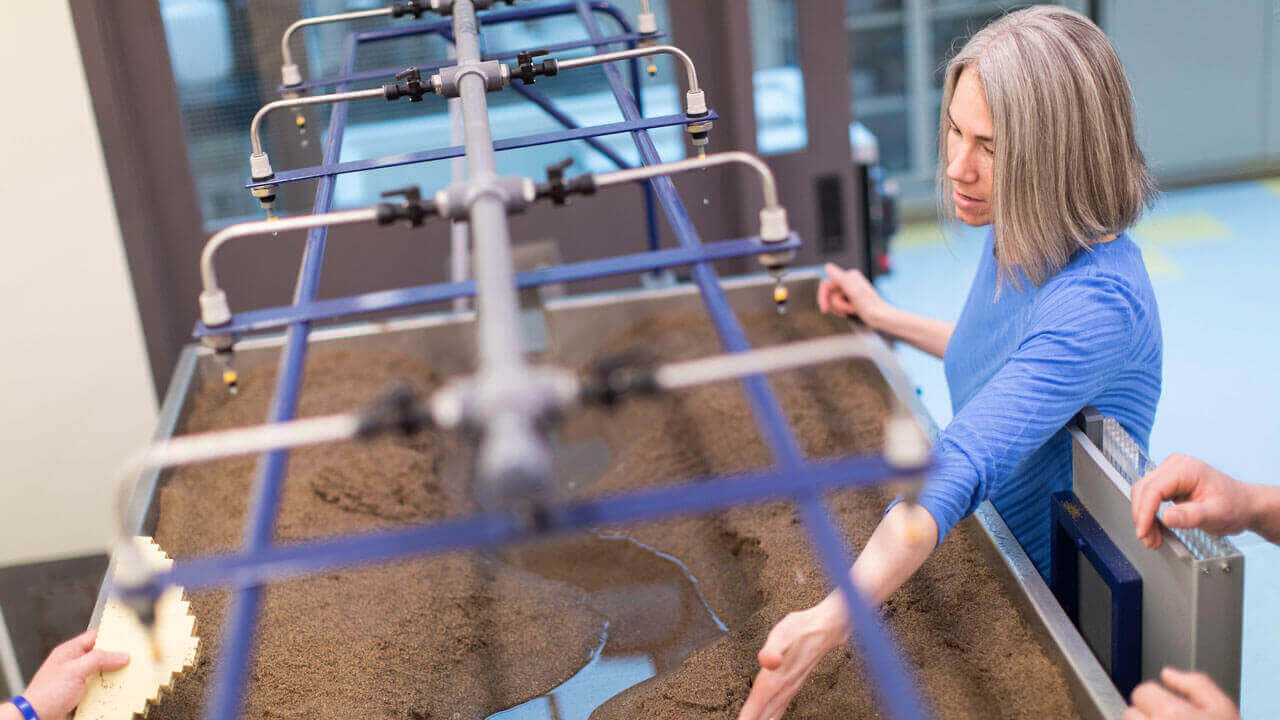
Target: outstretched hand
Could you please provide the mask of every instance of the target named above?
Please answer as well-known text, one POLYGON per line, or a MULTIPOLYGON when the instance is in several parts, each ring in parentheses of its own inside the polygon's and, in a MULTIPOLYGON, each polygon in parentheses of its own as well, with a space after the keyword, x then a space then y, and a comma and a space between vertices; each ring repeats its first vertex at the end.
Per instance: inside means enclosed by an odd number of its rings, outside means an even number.
POLYGON ((1162 544, 1162 535, 1155 519, 1161 503, 1173 499, 1177 503, 1165 510, 1161 521, 1170 528, 1197 528, 1216 535, 1234 534, 1246 530, 1252 506, 1247 485, 1228 476, 1196 458, 1175 453, 1133 486, 1131 493, 1131 509, 1137 535, 1148 548, 1159 549, 1162 544))
POLYGON ((889 306, 881 297, 863 273, 857 270, 844 270, 832 263, 827 263, 824 268, 827 278, 820 283, 817 298, 820 311, 824 313, 858 317, 872 327, 878 329, 889 306))
POLYGON ((1164 684, 1148 681, 1138 686, 1131 695, 1132 704, 1122 716, 1122 720, 1239 720, 1240 716, 1236 707, 1229 697, 1204 673, 1183 671, 1168 667, 1161 672, 1160 679, 1164 684))
POLYGON ((755 679, 750 693, 738 716, 738 720, 780 720, 792 699, 821 659, 841 643, 846 635, 842 614, 831 610, 825 603, 809 609, 789 614, 771 630, 758 656, 761 669, 755 679))
POLYGON ((87 679, 98 672, 119 670, 129 663, 129 654, 94 649, 97 633, 95 628, 57 646, 37 671, 24 693, 25 697, 42 720, 65 720, 85 695, 87 679))

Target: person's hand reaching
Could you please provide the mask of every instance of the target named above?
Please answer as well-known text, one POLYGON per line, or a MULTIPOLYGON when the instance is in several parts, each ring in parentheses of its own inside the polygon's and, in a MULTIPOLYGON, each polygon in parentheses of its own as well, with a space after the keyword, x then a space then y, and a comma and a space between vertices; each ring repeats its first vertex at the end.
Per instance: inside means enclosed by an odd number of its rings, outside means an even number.
POLYGON ((23 695, 42 720, 65 720, 84 697, 87 679, 98 672, 119 670, 129 663, 129 654, 93 649, 98 631, 90 630, 56 647, 35 674, 23 695))
POLYGON ((843 612, 828 601, 806 610, 790 613, 772 629, 758 655, 761 668, 753 683, 751 691, 738 716, 738 720, 780 720, 792 699, 821 659, 830 651, 842 643, 847 634, 843 612))
POLYGON ((883 329, 885 317, 892 308, 888 303, 884 301, 864 274, 857 270, 844 270, 832 263, 827 263, 824 269, 827 276, 819 285, 817 301, 821 312, 860 318, 868 325, 877 329, 883 329))
POLYGON ((1162 535, 1155 519, 1161 503, 1173 499, 1177 503, 1166 509, 1161 520, 1170 528, 1197 528, 1216 535, 1234 534, 1246 530, 1253 507, 1248 485, 1232 478, 1196 458, 1175 453, 1133 486, 1131 493, 1131 509, 1137 535, 1148 548, 1159 549, 1162 544, 1162 535))

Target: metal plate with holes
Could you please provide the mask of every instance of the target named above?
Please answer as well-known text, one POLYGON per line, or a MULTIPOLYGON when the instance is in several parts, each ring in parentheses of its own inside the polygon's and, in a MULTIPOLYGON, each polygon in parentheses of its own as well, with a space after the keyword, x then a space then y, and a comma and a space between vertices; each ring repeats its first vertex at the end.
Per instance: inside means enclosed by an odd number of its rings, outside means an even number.
POLYGON ((1141 575, 1143 583, 1141 679, 1152 679, 1166 665, 1205 672, 1238 703, 1240 691, 1244 557, 1228 543, 1199 558, 1172 532, 1162 527, 1164 542, 1160 550, 1149 550, 1136 538, 1129 501, 1129 480, 1080 429, 1072 428, 1074 490, 1083 505, 1141 575))

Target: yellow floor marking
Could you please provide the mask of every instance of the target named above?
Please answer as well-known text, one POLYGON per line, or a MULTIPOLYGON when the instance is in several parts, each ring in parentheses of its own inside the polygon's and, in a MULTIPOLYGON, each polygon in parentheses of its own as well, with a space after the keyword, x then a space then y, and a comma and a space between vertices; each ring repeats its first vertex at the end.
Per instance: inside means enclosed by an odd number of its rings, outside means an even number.
POLYGON ((945 239, 939 223, 934 222, 917 222, 903 225, 894 236, 892 242, 892 248, 920 248, 945 245, 945 239))
POLYGON ((1151 277, 1176 277, 1181 275, 1181 267, 1164 253, 1148 244, 1140 246, 1146 268, 1151 277))
POLYGON ((1229 228, 1207 212, 1190 212, 1158 215, 1142 221, 1134 229, 1132 233, 1144 241, 1163 245, 1188 245, 1209 240, 1219 240, 1230 236, 1231 232, 1229 228))

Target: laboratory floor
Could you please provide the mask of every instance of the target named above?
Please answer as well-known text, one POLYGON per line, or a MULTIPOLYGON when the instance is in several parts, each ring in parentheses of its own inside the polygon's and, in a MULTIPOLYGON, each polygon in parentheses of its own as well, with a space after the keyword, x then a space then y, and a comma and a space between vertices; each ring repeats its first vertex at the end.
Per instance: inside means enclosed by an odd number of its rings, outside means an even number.
MULTIPOLYGON (((1280 485, 1280 376, 1275 373, 1280 344, 1280 178, 1170 190, 1129 234, 1141 247, 1158 300, 1164 332, 1164 387, 1151 440, 1151 457, 1158 462, 1175 451, 1197 456, 1239 479, 1280 485)), ((955 321, 976 268, 986 229, 944 229, 933 223, 905 226, 893 247, 894 272, 877 283, 887 300, 909 311, 955 321)), ((1280 601, 1280 550, 1250 533, 1234 539, 1246 556, 1246 584, 1242 710, 1245 717, 1280 717, 1280 687, 1273 679, 1280 674, 1280 601)), ((918 384, 924 402, 941 427, 951 419, 950 401, 940 361, 909 348, 898 350, 905 367, 918 384)))

